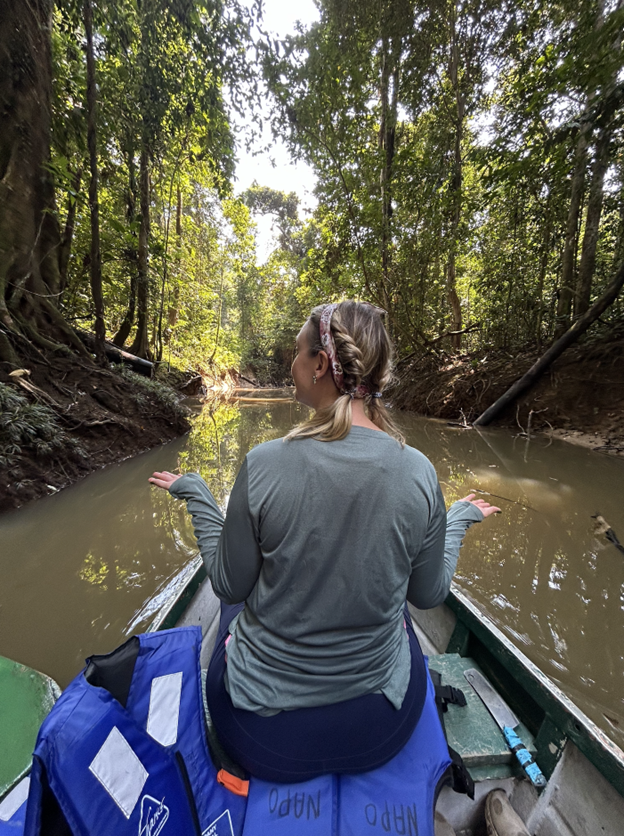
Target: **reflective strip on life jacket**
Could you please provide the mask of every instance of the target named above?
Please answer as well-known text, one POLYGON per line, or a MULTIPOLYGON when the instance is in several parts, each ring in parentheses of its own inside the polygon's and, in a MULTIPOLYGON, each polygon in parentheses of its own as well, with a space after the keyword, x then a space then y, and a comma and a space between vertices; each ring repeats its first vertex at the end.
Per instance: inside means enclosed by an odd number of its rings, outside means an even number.
POLYGON ((30 783, 30 775, 20 781, 5 797, 0 804, 0 836, 17 836, 23 832, 25 818, 26 806, 30 783))

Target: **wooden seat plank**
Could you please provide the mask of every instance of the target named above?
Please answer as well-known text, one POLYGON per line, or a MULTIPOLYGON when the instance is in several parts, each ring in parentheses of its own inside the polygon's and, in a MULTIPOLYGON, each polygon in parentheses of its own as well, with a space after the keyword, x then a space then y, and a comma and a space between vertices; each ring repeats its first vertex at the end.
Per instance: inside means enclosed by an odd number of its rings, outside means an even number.
MULTIPOLYGON (((448 743, 460 754, 473 777, 504 777, 510 774, 510 767, 514 774, 521 774, 520 768, 516 766, 516 760, 509 748, 498 725, 465 678, 463 672, 470 668, 480 669, 473 659, 455 654, 429 655, 429 668, 440 672, 442 679, 442 685, 450 685, 461 690, 466 698, 467 705, 463 707, 449 704, 444 720, 448 743)), ((523 724, 519 724, 517 731, 529 751, 534 755, 536 751, 534 738, 523 724)))

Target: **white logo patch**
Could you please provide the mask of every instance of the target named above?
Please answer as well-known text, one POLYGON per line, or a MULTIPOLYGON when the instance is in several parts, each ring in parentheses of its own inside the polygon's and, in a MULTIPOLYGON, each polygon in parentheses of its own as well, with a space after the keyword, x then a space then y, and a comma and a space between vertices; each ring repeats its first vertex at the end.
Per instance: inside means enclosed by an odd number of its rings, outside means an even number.
POLYGON ((149 774, 128 742, 116 726, 110 733, 88 768, 104 787, 119 807, 127 819, 129 819, 137 803, 149 774))
POLYGON ((234 836, 234 834, 229 809, 226 809, 216 820, 212 822, 202 834, 202 836, 234 836))
POLYGON ((139 836, 158 836, 169 817, 169 809, 164 803, 164 797, 161 802, 146 794, 141 800, 141 813, 139 827, 139 836))
POLYGON ((176 743, 178 734, 178 728, 183 672, 178 672, 154 678, 151 685, 149 709, 146 731, 151 737, 163 746, 170 746, 176 743))

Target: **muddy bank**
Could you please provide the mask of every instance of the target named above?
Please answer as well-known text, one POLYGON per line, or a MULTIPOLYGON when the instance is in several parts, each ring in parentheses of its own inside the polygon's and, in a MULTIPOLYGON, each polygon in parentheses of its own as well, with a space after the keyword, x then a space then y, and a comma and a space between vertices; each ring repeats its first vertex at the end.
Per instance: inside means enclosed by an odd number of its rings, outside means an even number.
MULTIPOLYGON (((104 465, 117 462, 179 436, 189 429, 188 411, 181 403, 183 395, 161 381, 141 377, 119 366, 110 369, 92 365, 74 356, 57 356, 48 360, 28 361, 22 369, 12 370, 0 366, 0 511, 11 510, 33 499, 56 492, 104 465)), ((173 375, 169 381, 178 387, 186 381, 184 375, 173 375)), ((194 394, 193 387, 187 387, 183 394, 194 394)))
MULTIPOLYGON (((603 451, 624 454, 624 335, 621 331, 606 338, 589 341, 573 347, 554 363, 537 384, 506 409, 494 424, 521 432, 552 432, 555 436, 603 451)), ((533 365, 540 355, 534 350, 512 356, 503 352, 485 352, 478 355, 463 354, 456 357, 427 358, 416 361, 406 368, 399 368, 399 382, 393 393, 393 402, 398 408, 412 410, 423 415, 469 424, 499 397, 533 365)))
MULTIPOLYGON (((242 384, 258 384, 233 370, 195 376, 173 371, 163 380, 148 380, 119 367, 101 368, 70 356, 57 356, 47 361, 30 359, 20 371, 0 366, 0 512, 16 508, 31 500, 54 493, 99 468, 124 459, 177 437, 189 429, 188 412, 180 401, 185 396, 223 397, 226 392, 239 398, 252 395, 237 388, 242 384)), ((553 365, 538 384, 505 411, 496 423, 517 432, 543 432, 605 452, 624 454, 624 332, 605 339, 589 341, 570 350, 553 365)), ((537 353, 529 351, 513 356, 502 352, 421 359, 399 370, 399 381, 392 398, 395 407, 468 425, 537 360, 537 353)))

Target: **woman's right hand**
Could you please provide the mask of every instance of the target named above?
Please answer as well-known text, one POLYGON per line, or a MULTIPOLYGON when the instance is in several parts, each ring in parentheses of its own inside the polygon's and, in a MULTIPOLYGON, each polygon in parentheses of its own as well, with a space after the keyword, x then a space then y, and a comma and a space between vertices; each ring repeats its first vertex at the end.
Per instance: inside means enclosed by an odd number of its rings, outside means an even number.
POLYGON ((181 478, 182 474, 175 474, 165 471, 163 472, 154 472, 148 481, 152 484, 167 491, 175 481, 181 478))
POLYGON ((501 509, 493 505, 482 499, 475 499, 475 494, 472 493, 458 501, 466 501, 478 508, 483 514, 485 518, 496 513, 501 513, 501 509))

